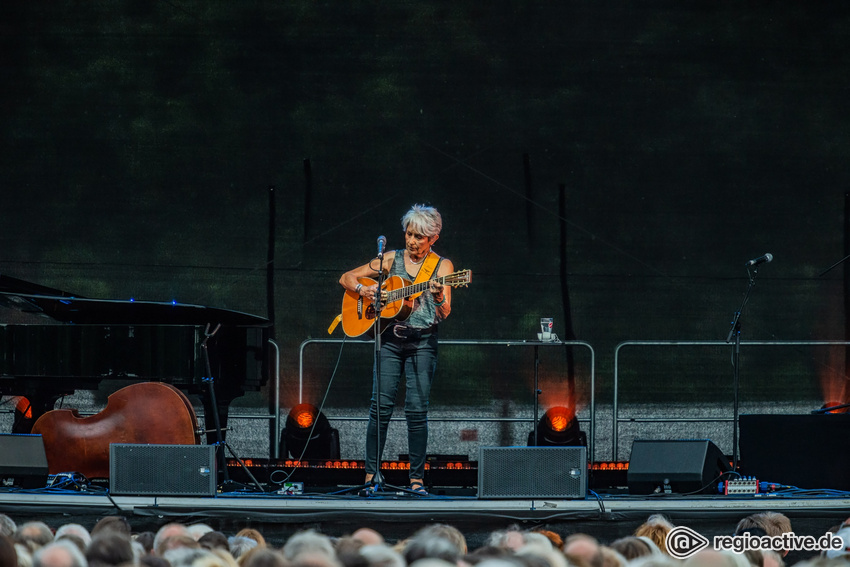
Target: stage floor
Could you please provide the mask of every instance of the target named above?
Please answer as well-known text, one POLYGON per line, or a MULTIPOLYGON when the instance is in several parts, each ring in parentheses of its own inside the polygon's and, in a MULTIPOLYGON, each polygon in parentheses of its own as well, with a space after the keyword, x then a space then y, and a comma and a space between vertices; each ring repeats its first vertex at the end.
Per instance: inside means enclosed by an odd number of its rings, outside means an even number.
POLYGON ((211 497, 143 496, 116 496, 100 493, 42 490, 0 492, 0 511, 20 522, 38 518, 55 527, 72 521, 91 528, 103 515, 122 515, 128 518, 135 532, 154 531, 167 522, 205 523, 230 535, 244 527, 257 527, 273 545, 282 545, 290 535, 304 529, 312 528, 332 536, 343 536, 364 525, 380 530, 391 543, 406 538, 425 525, 438 522, 455 525, 466 535, 471 549, 483 545, 489 533, 515 524, 524 529, 541 528, 551 529, 564 536, 577 532, 590 533, 605 543, 629 534, 651 514, 662 513, 677 525, 685 525, 707 536, 731 534, 738 520, 752 513, 768 510, 781 512, 790 517, 796 534, 819 535, 850 517, 850 496, 828 496, 788 497, 777 494, 737 496, 632 496, 620 494, 599 495, 580 499, 482 499, 475 496, 415 496, 390 493, 376 497, 366 497, 350 494, 281 495, 265 493, 224 493, 211 497))

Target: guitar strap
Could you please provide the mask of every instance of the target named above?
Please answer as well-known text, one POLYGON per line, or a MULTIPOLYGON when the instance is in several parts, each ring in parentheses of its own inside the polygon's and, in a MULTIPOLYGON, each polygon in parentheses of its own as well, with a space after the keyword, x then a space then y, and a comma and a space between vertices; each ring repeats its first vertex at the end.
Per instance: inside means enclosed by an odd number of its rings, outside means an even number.
MULTIPOLYGON (((425 258, 413 283, 418 284, 430 280, 441 258, 441 257, 432 251, 430 251, 426 258, 425 258)), ((421 295, 424 291, 420 292, 411 296, 414 299, 421 295)))
MULTIPOLYGON (((441 257, 432 251, 430 251, 426 258, 425 258, 413 283, 415 284, 424 282, 429 280, 434 273, 441 257)), ((341 321, 342 319, 342 314, 338 314, 332 321, 328 329, 328 334, 332 334, 341 321)), ((410 297, 414 299, 422 294, 424 290, 410 297)))

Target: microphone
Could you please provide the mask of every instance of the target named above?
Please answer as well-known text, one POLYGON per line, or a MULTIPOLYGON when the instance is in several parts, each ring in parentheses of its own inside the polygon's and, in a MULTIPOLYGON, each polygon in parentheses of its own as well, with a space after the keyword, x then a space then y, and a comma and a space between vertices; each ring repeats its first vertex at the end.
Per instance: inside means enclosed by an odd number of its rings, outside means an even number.
POLYGON ((762 256, 748 261, 745 265, 746 267, 750 267, 759 265, 763 263, 770 263, 773 259, 773 254, 767 253, 762 256))
POLYGON ((384 252, 384 251, 386 244, 386 237, 382 235, 378 237, 377 242, 378 248, 378 252, 377 256, 382 259, 384 252))

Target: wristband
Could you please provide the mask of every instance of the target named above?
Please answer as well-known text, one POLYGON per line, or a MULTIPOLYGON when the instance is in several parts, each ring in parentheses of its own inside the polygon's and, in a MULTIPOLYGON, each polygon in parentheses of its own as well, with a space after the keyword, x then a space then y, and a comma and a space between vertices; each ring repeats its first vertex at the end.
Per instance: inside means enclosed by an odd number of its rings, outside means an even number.
POLYGON ((363 285, 362 283, 358 283, 355 289, 355 292, 359 294, 360 294, 360 290, 362 289, 363 285))
POLYGON ((435 302, 435 306, 440 306, 444 304, 446 300, 445 294, 442 299, 438 302, 435 302))

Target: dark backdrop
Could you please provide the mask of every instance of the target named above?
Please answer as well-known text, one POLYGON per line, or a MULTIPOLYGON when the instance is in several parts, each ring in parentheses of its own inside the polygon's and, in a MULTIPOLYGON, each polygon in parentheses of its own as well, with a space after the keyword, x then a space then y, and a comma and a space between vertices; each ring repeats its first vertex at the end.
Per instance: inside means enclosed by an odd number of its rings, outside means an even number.
MULTIPOLYGON (((402 244, 400 217, 414 201, 432 203, 442 211, 445 225, 437 250, 475 273, 471 287, 455 292, 453 314, 442 330, 443 338, 532 339, 540 316, 555 316, 555 331, 565 337, 570 316, 576 337, 594 345, 598 358, 599 401, 610 401, 613 347, 627 339, 724 339, 747 284, 746 260, 771 251, 776 260, 763 267, 743 318, 745 339, 843 339, 842 269, 818 273, 843 257, 844 192, 848 189, 850 20, 843 3, 675 1, 468 2, 429 0, 387 2, 170 0, 14 1, 4 2, 0 24, 0 272, 92 297, 183 301, 264 314, 269 185, 277 194, 276 281, 277 335, 283 351, 284 406, 294 402, 299 344, 308 337, 323 337, 340 304, 339 274, 373 256, 377 235, 387 234, 391 248, 402 244), (565 213, 558 215, 560 184, 564 184, 565 213)), ((745 365, 744 394, 750 398, 820 399, 822 377, 843 379, 843 353, 795 347, 745 365)), ((529 383, 529 361, 468 351, 443 360, 446 389, 472 392, 444 400, 473 406, 506 394, 500 384, 529 383)), ((682 349, 661 356, 677 363, 676 374, 645 358, 629 399, 655 399, 660 387, 686 401, 701 396, 728 399, 730 370, 691 365, 682 349)), ((360 384, 339 381, 330 402, 342 406, 366 403, 360 384)), ((337 352, 321 354, 310 392, 323 391, 337 352)), ((577 388, 587 399, 587 364, 578 364, 577 388)))

